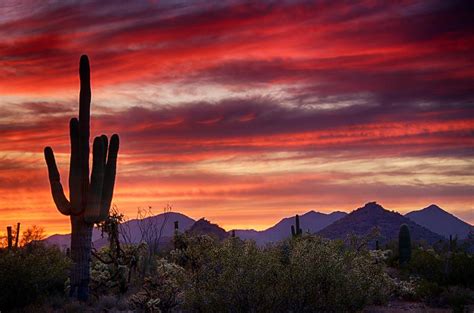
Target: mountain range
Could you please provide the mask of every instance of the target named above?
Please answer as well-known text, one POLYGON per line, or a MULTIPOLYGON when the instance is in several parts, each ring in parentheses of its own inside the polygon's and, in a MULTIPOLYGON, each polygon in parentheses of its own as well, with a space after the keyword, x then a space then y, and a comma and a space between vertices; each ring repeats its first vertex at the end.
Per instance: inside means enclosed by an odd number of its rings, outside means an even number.
MULTIPOLYGON (((242 239, 248 239, 255 240, 257 244, 261 245, 270 242, 276 242, 284 239, 290 236, 291 232, 291 225, 294 225, 295 221, 295 216, 284 218, 273 226, 263 231, 249 230, 235 230, 236 236, 242 239)), ((315 233, 347 215, 347 213, 338 211, 327 214, 313 211, 310 211, 298 217, 300 221, 300 227, 303 232, 315 233)))
POLYGON ((397 212, 387 210, 375 202, 371 202, 366 204, 321 230, 317 234, 330 239, 345 239, 349 235, 353 234, 359 236, 369 235, 374 228, 378 228, 379 232, 378 239, 380 243, 384 243, 398 239, 399 230, 401 225, 405 224, 409 227, 411 239, 417 241, 423 240, 431 244, 444 239, 444 237, 416 223, 397 212))
MULTIPOLYGON (((459 239, 464 239, 474 227, 435 205, 431 205, 424 209, 408 213, 404 216, 394 211, 387 210, 375 202, 370 202, 362 207, 355 210, 348 214, 344 212, 336 211, 329 214, 311 211, 299 216, 300 226, 303 232, 314 233, 332 239, 345 239, 349 234, 366 235, 376 226, 380 231, 380 243, 398 238, 399 225, 405 224, 409 226, 413 240, 424 240, 431 243, 457 235, 459 239)), ((231 231, 227 233, 217 225, 203 219, 197 221, 183 214, 172 212, 168 212, 143 219, 134 219, 123 223, 119 228, 125 235, 122 241, 133 243, 138 243, 152 237, 156 238, 161 231, 160 244, 169 243, 174 233, 174 222, 178 221, 180 232, 189 231, 193 233, 210 233, 221 239, 227 237, 231 231), (147 232, 142 231, 145 229, 152 229, 147 232)), ((235 229, 235 235, 243 239, 255 240, 257 244, 262 245, 267 243, 279 241, 291 236, 291 227, 295 222, 295 217, 291 216, 281 220, 273 226, 261 231, 250 229, 235 229)), ((64 248, 69 247, 70 241, 70 234, 60 235, 56 234, 46 238, 44 242, 64 248)), ((94 228, 93 235, 93 243, 96 248, 100 248, 108 242, 103 238, 99 229, 94 228)))
MULTIPOLYGON (((195 220, 183 214, 174 212, 168 212, 141 219, 134 219, 127 221, 120 225, 119 231, 122 235, 120 239, 123 242, 134 243, 138 243, 142 241, 146 241, 160 237, 160 242, 164 244, 170 241, 170 240, 174 234, 174 224, 177 220, 180 231, 185 231, 189 229, 195 224, 195 220), (161 237, 158 235, 161 230, 161 237), (147 229, 150 231, 145 231, 147 229)), ((70 246, 70 234, 56 234, 44 239, 47 244, 55 245, 63 249, 64 249, 70 246)), ((93 231, 92 240, 93 245, 95 248, 99 248, 107 244, 107 239, 98 228, 94 227, 93 231)))

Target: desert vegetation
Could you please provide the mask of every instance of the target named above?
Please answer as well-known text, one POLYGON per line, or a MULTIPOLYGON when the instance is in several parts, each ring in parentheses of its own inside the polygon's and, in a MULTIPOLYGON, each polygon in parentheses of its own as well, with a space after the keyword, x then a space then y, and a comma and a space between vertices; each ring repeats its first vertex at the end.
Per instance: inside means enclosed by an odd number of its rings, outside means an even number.
MULTIPOLYGON (((211 234, 205 236, 176 231, 172 247, 155 250, 148 249, 146 242, 135 244, 126 244, 116 239, 121 214, 115 213, 100 224, 109 245, 92 253, 90 291, 90 299, 86 302, 77 302, 68 296, 71 285, 68 274, 72 260, 66 251, 44 245, 41 241, 34 241, 14 249, 3 248, 0 252, 0 307, 2 311, 101 312, 300 312, 358 312, 370 305, 382 305, 394 299, 424 302, 429 305, 463 312, 463 308, 471 302, 474 277, 474 259, 455 239, 434 247, 427 247, 420 243, 412 243, 409 260, 400 261, 405 252, 406 243, 391 242, 377 250, 368 249, 368 238, 353 237, 346 240, 330 240, 304 233, 274 244, 259 246, 253 241, 230 236, 222 241, 211 234)), ((407 237, 402 225, 401 238, 407 237)))

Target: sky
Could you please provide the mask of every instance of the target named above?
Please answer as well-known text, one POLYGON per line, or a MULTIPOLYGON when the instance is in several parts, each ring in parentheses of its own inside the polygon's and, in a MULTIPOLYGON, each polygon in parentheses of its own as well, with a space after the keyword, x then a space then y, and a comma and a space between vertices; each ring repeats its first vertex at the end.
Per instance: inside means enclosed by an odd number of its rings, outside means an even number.
POLYGON ((7 1, 0 3, 0 230, 11 224, 42 225, 48 234, 70 232, 69 219, 57 211, 51 198, 43 152, 45 146, 53 146, 66 192, 69 162, 68 119, 78 115, 78 62, 81 54, 88 54, 91 63, 92 95, 92 135, 119 133, 121 139, 114 205, 129 218, 135 217, 138 208, 152 207, 155 213, 161 213, 166 205, 193 218, 205 217, 226 228, 267 228, 284 217, 313 210, 322 212, 349 211, 375 200, 388 209, 403 213, 435 204, 474 225, 474 34, 473 3, 469 1, 355 1, 350 5, 337 1, 138 1, 109 4, 105 1, 7 1))

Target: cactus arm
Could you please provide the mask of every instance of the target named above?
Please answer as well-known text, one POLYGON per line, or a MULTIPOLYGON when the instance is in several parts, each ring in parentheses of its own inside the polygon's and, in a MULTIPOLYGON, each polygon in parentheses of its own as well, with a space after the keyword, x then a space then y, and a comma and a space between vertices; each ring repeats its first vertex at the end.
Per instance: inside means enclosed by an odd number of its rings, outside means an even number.
POLYGON ((102 136, 101 134, 101 138, 103 142, 104 150, 103 160, 102 161, 104 165, 104 169, 105 169, 107 160, 108 146, 108 140, 107 136, 103 134, 102 136))
POLYGON ((91 182, 88 195, 88 200, 87 202, 88 206, 84 214, 84 220, 88 223, 94 223, 100 221, 99 217, 100 215, 101 201, 104 177, 105 166, 103 161, 105 152, 104 149, 104 142, 102 137, 97 137, 94 139, 93 150, 93 163, 91 177, 91 182))
POLYGON ((80 148, 80 168, 81 186, 80 193, 82 201, 80 209, 85 210, 87 206, 88 191, 89 185, 89 148, 90 126, 90 106, 91 98, 90 75, 90 69, 88 57, 84 55, 80 59, 79 73, 80 75, 79 116, 79 126, 80 148))
POLYGON ((82 213, 81 192, 81 178, 80 143, 80 139, 79 122, 77 118, 72 118, 70 121, 70 133, 71 151, 70 162, 69 183, 69 187, 70 199, 72 214, 76 215, 82 213))
POLYGON ((11 250, 12 248, 12 242, 13 238, 12 233, 12 228, 11 226, 7 226, 7 236, 8 246, 8 250, 11 250))
POLYGON ((71 215, 71 205, 64 194, 64 192, 60 180, 60 176, 55 160, 53 151, 50 147, 46 147, 44 151, 45 159, 47 164, 50 184, 53 199, 58 209, 62 214, 67 215, 71 215))
POLYGON ((403 223, 400 227, 399 234, 399 262, 400 266, 404 266, 408 264, 410 260, 411 256, 411 240, 410 231, 408 225, 404 224, 403 223))
POLYGON ((105 171, 104 184, 103 188, 102 193, 101 207, 100 218, 105 218, 108 216, 113 194, 116 172, 117 156, 119 148, 119 135, 115 134, 111 136, 106 166, 105 171))
POLYGON ((81 135, 83 135, 82 140, 88 142, 90 134, 90 109, 91 97, 90 74, 90 70, 89 61, 86 55, 82 55, 80 61, 80 66, 79 70, 80 78, 79 113, 79 119, 80 125, 81 135))
POLYGON ((297 214, 295 218, 295 226, 296 230, 295 228, 296 235, 301 235, 302 232, 300 226, 299 215, 297 214))
POLYGON ((18 248, 19 239, 20 229, 20 223, 17 223, 17 227, 15 239, 15 248, 18 248))
POLYGON ((294 225, 291 225, 291 232, 293 237, 296 236, 295 229, 294 225))

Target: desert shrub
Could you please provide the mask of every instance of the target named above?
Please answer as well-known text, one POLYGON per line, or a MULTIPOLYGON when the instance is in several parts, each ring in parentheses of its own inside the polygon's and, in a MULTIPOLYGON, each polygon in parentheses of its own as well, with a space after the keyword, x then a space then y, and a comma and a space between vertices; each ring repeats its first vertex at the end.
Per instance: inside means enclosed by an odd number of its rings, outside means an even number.
POLYGON ((465 288, 453 286, 445 289, 440 296, 440 301, 444 304, 450 306, 454 313, 458 312, 460 313, 465 312, 466 305, 471 304, 474 299, 473 295, 473 291, 465 288))
POLYGON ((459 285, 470 288, 474 289, 474 255, 463 252, 458 252, 450 254, 447 258, 448 266, 447 265, 448 271, 447 284, 454 285, 459 285))
POLYGON ((370 250, 369 252, 371 257, 376 261, 374 262, 381 263, 385 262, 391 257, 392 251, 390 250, 370 250))
POLYGON ((7 311, 13 308, 20 308, 36 301, 41 300, 56 294, 60 294, 64 293, 64 284, 67 278, 67 274, 70 263, 64 254, 54 247, 47 247, 37 243, 12 251, 0 250, 0 311, 7 311))
POLYGON ((471 288, 474 287, 474 256, 464 252, 437 252, 432 249, 423 249, 419 248, 414 250, 408 269, 409 273, 416 275, 424 279, 438 284, 443 286, 458 285, 471 288))
MULTIPOLYGON (((120 295, 125 293, 133 282, 139 271, 138 266, 141 260, 144 256, 146 252, 146 244, 140 244, 138 245, 125 245, 120 248, 120 253, 115 253, 108 247, 104 247, 93 254, 91 266, 91 276, 90 289, 93 295, 97 297, 106 294, 111 294, 120 295)), ((141 284, 143 280, 140 280, 136 283, 141 284)))
POLYGON ((390 284, 381 264, 377 264, 368 252, 353 250, 339 242, 324 240, 318 237, 304 236, 263 248, 250 241, 242 241, 237 238, 232 238, 219 242, 206 236, 187 237, 181 244, 182 249, 175 250, 172 254, 174 260, 184 267, 190 275, 190 280, 185 291, 185 308, 191 311, 222 312, 305 312, 324 311, 331 312, 357 311, 367 304, 384 301, 388 295, 390 284))
POLYGON ((91 263, 91 277, 90 288, 93 294, 97 295, 110 294, 108 293, 117 294, 121 294, 125 292, 128 288, 127 281, 129 270, 127 266, 116 264, 108 264, 98 261, 91 263))
POLYGON ((433 250, 418 249, 414 249, 412 254, 412 258, 408 267, 408 271, 421 277, 427 280, 432 281, 438 283, 442 283, 443 279, 443 259, 433 250))
POLYGON ((129 300, 130 308, 135 311, 148 312, 171 312, 184 302, 183 287, 187 280, 187 276, 184 269, 178 265, 173 263, 170 263, 163 259, 157 260, 157 261, 156 269, 153 274, 145 278, 141 290, 130 297, 129 300))
POLYGON ((421 300, 433 306, 439 305, 439 297, 442 291, 443 291, 442 287, 440 287, 438 283, 424 279, 421 280, 417 282, 419 283, 416 285, 416 298, 421 300))
POLYGON ((392 295, 398 298, 409 301, 418 300, 419 296, 417 292, 418 285, 418 281, 415 277, 410 277, 407 279, 400 279, 396 277, 395 278, 391 278, 392 282, 392 295))
POLYGON ((259 249, 254 242, 241 240, 233 238, 220 243, 205 236, 193 238, 187 249, 187 268, 191 269, 191 284, 186 293, 186 305, 193 311, 200 311, 219 312, 231 310, 237 312, 262 311, 269 311, 283 300, 279 296, 278 288, 283 276, 283 266, 278 261, 278 255, 274 251, 259 249), (212 248, 203 250, 195 247, 202 245, 207 246, 212 243, 212 248))
POLYGON ((289 265, 285 267, 285 277, 281 284, 286 287, 281 299, 285 299, 288 310, 301 312, 320 311, 334 311, 332 312, 356 311, 371 303, 384 302, 390 291, 389 289, 390 283, 388 277, 384 272, 382 265, 376 264, 367 251, 360 251, 349 249, 340 242, 324 240, 318 237, 307 236, 290 242, 291 249, 289 261, 289 265))

